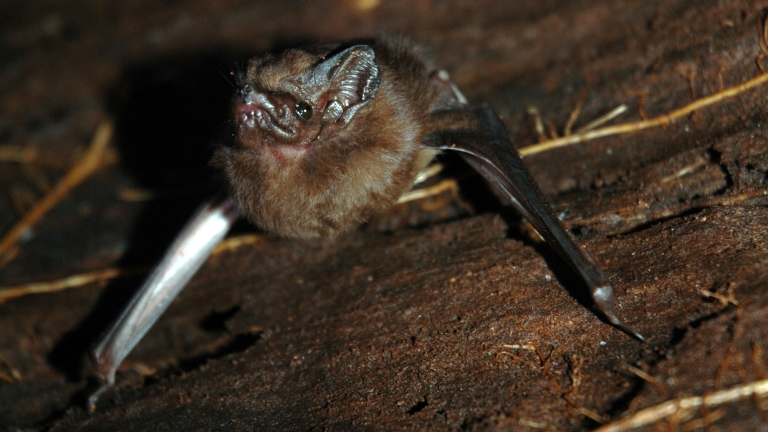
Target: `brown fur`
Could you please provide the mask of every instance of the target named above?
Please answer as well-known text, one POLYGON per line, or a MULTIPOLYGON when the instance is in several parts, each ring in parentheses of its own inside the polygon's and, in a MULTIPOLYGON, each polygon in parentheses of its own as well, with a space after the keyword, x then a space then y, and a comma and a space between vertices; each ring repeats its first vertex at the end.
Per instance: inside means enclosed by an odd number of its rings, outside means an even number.
MULTIPOLYGON (((218 149, 213 163, 224 171, 232 196, 243 213, 255 224, 268 231, 291 237, 312 237, 334 234, 357 227, 371 216, 388 208, 406 191, 411 188, 414 178, 434 156, 435 151, 422 148, 421 143, 430 112, 441 91, 430 76, 430 71, 413 48, 401 41, 379 40, 372 45, 381 74, 381 82, 377 93, 371 102, 359 109, 347 125, 318 126, 313 121, 306 125, 296 122, 300 130, 295 142, 285 142, 274 139, 261 131, 239 128, 237 137, 238 147, 218 149), (307 144, 308 137, 316 137, 320 137, 307 144)), ((280 56, 251 60, 245 83, 263 91, 280 92, 281 86, 332 52, 336 47, 332 46, 313 51, 290 50, 280 56)))

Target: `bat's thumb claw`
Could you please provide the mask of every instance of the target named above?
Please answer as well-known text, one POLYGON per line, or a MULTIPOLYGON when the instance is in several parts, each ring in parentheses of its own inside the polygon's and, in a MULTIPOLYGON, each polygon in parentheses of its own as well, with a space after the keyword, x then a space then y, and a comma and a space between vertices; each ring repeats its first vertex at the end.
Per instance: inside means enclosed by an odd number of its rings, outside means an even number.
POLYGON ((109 347, 108 342, 111 340, 108 338, 104 338, 97 347, 90 352, 89 358, 93 368, 106 383, 105 386, 110 386, 115 384, 115 374, 120 362, 116 361, 113 348, 109 347))
POLYGON ((605 313, 606 317, 611 324, 633 338, 640 342, 645 342, 645 338, 640 334, 632 329, 621 321, 615 314, 611 312, 612 313, 605 313))
POLYGON ((599 309, 604 315, 607 320, 614 326, 633 338, 641 342, 645 342, 645 338, 640 334, 629 327, 620 320, 616 315, 614 311, 614 307, 615 297, 613 288, 609 283, 592 290, 593 299, 599 309))
POLYGON ((99 387, 87 398, 87 408, 90 414, 96 410, 96 404, 100 396, 109 388, 114 384, 116 368, 114 360, 111 355, 106 355, 98 348, 91 352, 90 358, 92 365, 99 376, 98 381, 100 382, 99 387))

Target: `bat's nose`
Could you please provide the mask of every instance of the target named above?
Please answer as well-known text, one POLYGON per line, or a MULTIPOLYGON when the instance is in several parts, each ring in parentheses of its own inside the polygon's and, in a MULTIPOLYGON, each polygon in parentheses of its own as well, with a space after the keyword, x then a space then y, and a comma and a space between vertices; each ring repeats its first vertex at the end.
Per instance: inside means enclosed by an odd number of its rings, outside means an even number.
POLYGON ((265 94, 256 91, 249 85, 244 85, 241 89, 240 93, 241 97, 236 98, 234 109, 235 119, 242 125, 248 128, 252 128, 256 126, 259 119, 269 114, 274 115, 275 111, 275 106, 265 94))
POLYGON ((252 87, 246 85, 241 90, 241 96, 236 103, 240 104, 252 106, 251 110, 260 108, 273 114, 276 108, 275 103, 271 100, 269 96, 264 93, 255 91, 252 87))
POLYGON ((240 99, 235 102, 234 111, 234 117, 239 124, 248 128, 252 128, 256 126, 255 119, 257 112, 261 110, 254 104, 248 103, 242 99, 240 99))

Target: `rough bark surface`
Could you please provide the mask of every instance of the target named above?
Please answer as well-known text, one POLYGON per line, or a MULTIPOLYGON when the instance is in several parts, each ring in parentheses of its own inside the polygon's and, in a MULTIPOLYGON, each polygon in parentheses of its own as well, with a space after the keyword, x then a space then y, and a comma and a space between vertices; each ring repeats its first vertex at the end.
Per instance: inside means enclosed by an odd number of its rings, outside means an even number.
MULTIPOLYGON (((459 196, 442 195, 395 209, 363 229, 335 239, 300 241, 269 238, 219 254, 209 261, 119 370, 117 385, 102 397, 92 415, 83 410, 83 400, 94 383, 84 355, 140 283, 141 274, 54 293, 25 296, 0 305, 0 430, 388 430, 399 429, 588 430, 674 398, 703 395, 768 377, 768 195, 768 86, 760 86, 659 128, 597 140, 527 157, 526 162, 568 226, 598 258, 617 287, 619 316, 649 339, 641 345, 599 320, 583 300, 582 285, 549 248, 531 239, 526 225, 495 202, 475 178, 461 179, 459 196)), ((33 162, 0 161, 0 230, 5 231, 76 162, 100 120, 110 117, 117 123, 112 162, 78 188, 25 237, 16 258, 0 269, 0 285, 7 287, 116 266, 131 269, 150 266, 206 193, 208 145, 227 116, 229 66, 256 54, 308 41, 341 40, 384 32, 408 35, 423 45, 474 102, 488 101, 497 108, 518 148, 538 141, 528 106, 537 106, 546 121, 562 133, 570 112, 583 102, 576 128, 624 103, 630 109, 614 123, 656 116, 757 76, 766 2, 737 0, 448 2, 375 1, 233 2, 5 2, 0 8, 0 145, 33 148, 39 155, 33 162), (151 201, 125 199, 130 187, 153 190, 151 201)), ((749 398, 645 426, 681 430, 708 425, 713 430, 767 430, 766 400, 749 398)))

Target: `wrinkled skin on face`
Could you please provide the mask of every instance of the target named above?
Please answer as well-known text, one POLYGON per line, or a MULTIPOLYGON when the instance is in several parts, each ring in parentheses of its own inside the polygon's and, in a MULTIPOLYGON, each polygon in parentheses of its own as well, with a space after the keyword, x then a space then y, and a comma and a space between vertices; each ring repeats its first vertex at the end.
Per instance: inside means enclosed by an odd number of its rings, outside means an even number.
POLYGON ((240 92, 233 103, 233 116, 236 127, 235 148, 222 147, 217 152, 213 163, 224 171, 230 194, 244 215, 264 230, 290 237, 317 237, 355 228, 371 216, 388 208, 406 191, 410 189, 416 176, 437 153, 421 146, 431 112, 446 90, 435 84, 428 69, 412 48, 401 42, 382 40, 369 45, 323 46, 300 50, 290 50, 280 55, 252 59, 240 84, 240 92))

